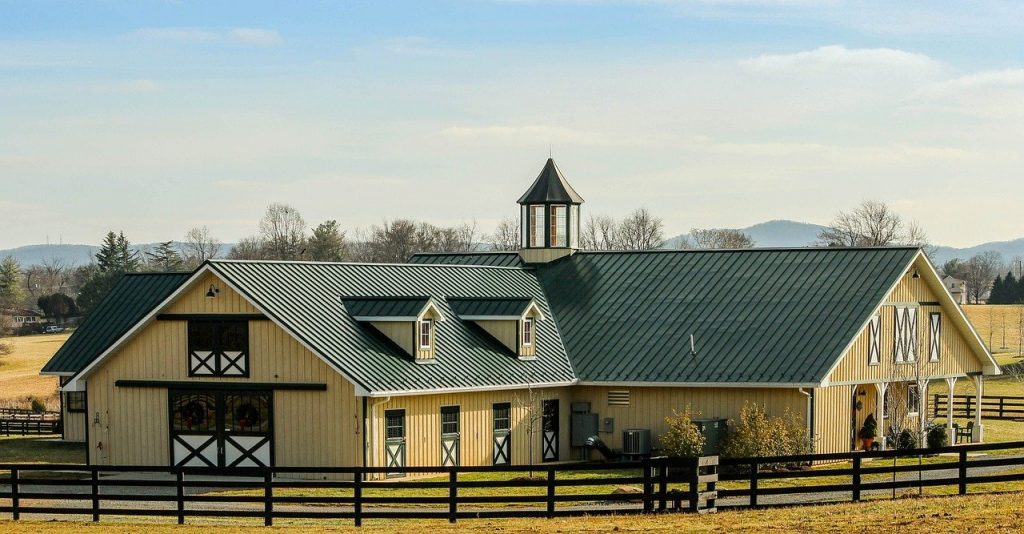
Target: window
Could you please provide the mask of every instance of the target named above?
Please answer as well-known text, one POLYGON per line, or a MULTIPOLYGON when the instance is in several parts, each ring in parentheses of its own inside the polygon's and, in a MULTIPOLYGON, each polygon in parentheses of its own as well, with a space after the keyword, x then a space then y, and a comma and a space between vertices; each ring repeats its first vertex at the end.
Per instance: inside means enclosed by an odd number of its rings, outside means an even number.
POLYGON ((567 246, 566 224, 566 206, 562 205, 553 205, 550 209, 550 242, 552 247, 563 247, 567 246))
POLYGON ((533 318, 525 318, 523 321, 523 337, 522 342, 524 346, 532 346, 533 342, 533 318))
POLYGON ((427 350, 431 349, 432 323, 432 319, 424 319, 419 322, 419 348, 422 350, 427 350))
POLYGON ((630 390, 609 390, 607 396, 608 406, 630 406, 630 390))
POLYGON ((226 376, 249 377, 248 359, 248 322, 244 320, 193 320, 188 323, 188 344, 189 376, 226 376))
POLYGON ((580 210, 578 205, 570 205, 569 230, 569 247, 575 248, 579 247, 580 210))
POLYGON ((77 391, 75 392, 66 392, 66 407, 68 412, 86 412, 86 392, 82 391, 77 391))
POLYGON ((496 403, 492 405, 493 413, 493 420, 494 430, 498 431, 505 430, 510 430, 511 426, 510 423, 511 403, 496 403))
POLYGON ((401 439, 405 437, 405 410, 387 410, 385 413, 385 439, 401 439))
POLYGON ((941 344, 941 314, 937 312, 929 313, 929 328, 930 332, 929 339, 929 360, 932 362, 937 362, 940 360, 941 344))
POLYGON ((545 241, 544 237, 545 227, 545 207, 542 205, 532 205, 530 208, 530 222, 529 226, 530 230, 529 243, 529 247, 545 247, 545 241))
POLYGON ((918 349, 917 326, 917 307, 904 307, 898 306, 894 308, 895 312, 894 329, 894 355, 896 363, 910 363, 916 361, 918 349))
POLYGON ((441 408, 441 430, 442 434, 457 434, 459 431, 459 406, 447 406, 441 408))
POLYGON ((868 329, 869 347, 868 353, 869 359, 869 365, 878 365, 880 362, 880 357, 881 317, 878 315, 873 315, 869 321, 868 329))
POLYGON ((919 414, 920 394, 918 383, 908 383, 907 391, 908 415, 915 416, 919 414))
POLYGON ((524 205, 521 208, 520 231, 520 247, 525 248, 529 245, 530 235, 528 229, 529 228, 528 223, 530 215, 528 206, 524 205))

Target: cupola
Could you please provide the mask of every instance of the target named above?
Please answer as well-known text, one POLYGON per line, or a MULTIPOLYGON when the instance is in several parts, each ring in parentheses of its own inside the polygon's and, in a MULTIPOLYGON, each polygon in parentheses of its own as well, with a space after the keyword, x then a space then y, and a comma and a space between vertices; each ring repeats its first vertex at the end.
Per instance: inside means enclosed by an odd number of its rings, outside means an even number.
POLYGON ((538 176, 529 189, 517 200, 521 207, 521 244, 520 255, 525 263, 545 263, 571 254, 579 248, 580 222, 580 206, 584 201, 566 180, 553 160, 549 158, 538 176))

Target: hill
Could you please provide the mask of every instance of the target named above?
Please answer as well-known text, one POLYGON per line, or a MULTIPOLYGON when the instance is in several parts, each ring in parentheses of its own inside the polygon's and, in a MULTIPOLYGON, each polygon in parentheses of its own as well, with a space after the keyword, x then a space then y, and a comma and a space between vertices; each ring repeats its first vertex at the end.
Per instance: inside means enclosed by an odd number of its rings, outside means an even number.
MULTIPOLYGON (((820 231, 825 227, 820 225, 788 220, 774 220, 739 229, 751 237, 758 247, 797 247, 810 246, 815 242, 820 231)), ((682 234, 666 240, 665 248, 677 248, 679 243, 684 239, 688 238, 689 234, 682 234)))

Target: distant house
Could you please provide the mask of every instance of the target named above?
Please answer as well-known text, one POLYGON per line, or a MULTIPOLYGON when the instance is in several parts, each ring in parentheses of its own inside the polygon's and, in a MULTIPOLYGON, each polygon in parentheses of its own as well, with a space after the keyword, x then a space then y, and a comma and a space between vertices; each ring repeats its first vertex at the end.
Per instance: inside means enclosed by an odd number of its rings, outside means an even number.
POLYGON ((946 289, 957 304, 963 305, 968 303, 968 296, 967 285, 965 281, 946 274, 942 279, 942 282, 946 289))
POLYGON ((8 308, 0 310, 0 314, 9 318, 10 324, 13 328, 19 328, 36 324, 43 322, 43 315, 32 310, 17 308, 8 308))
MULTIPOLYGON (((587 438, 597 436, 609 446, 645 453, 637 442, 657 443, 672 413, 689 408, 707 418, 736 419, 746 403, 757 403, 773 415, 792 414, 806 429, 818 452, 845 452, 857 447, 857 431, 871 414, 883 430, 901 420, 924 429, 931 389, 951 393, 957 380, 973 380, 980 402, 984 379, 1001 371, 921 249, 912 247, 619 251, 579 251, 582 200, 550 159, 519 203, 522 242, 518 252, 418 255, 401 264, 376 264, 209 260, 190 274, 127 274, 41 371, 60 378, 68 420, 66 438, 86 441, 90 464, 223 467, 280 466, 364 466, 393 468, 396 475, 406 466, 518 464, 588 458, 587 438), (645 430, 653 440, 636 439, 645 430)), ((979 415, 972 438, 984 438, 979 415)))

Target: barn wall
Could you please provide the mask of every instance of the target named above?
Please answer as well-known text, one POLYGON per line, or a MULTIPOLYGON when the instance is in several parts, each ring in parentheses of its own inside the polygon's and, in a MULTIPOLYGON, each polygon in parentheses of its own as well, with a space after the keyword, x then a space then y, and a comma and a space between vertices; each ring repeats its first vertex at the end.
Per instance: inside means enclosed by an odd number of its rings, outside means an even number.
MULTIPOLYGON (((362 402, 354 396, 353 386, 271 321, 249 321, 250 351, 250 378, 187 377, 187 321, 153 321, 87 377, 90 428, 89 451, 91 461, 98 464, 169 465, 168 394, 164 388, 117 387, 113 382, 124 379, 216 382, 321 383, 328 385, 326 391, 275 391, 273 407, 276 464, 282 466, 356 465, 361 463, 362 402)), ((174 313, 258 313, 255 309, 212 275, 170 306, 174 313), (207 299, 205 295, 211 282, 221 289, 216 299, 207 299)))
POLYGON ((460 465, 492 465, 493 403, 511 402, 511 416, 512 464, 529 464, 529 436, 530 404, 535 407, 532 413, 536 414, 533 450, 534 463, 541 463, 541 413, 544 400, 559 400, 560 460, 568 459, 569 436, 568 432, 569 396, 567 388, 533 389, 531 404, 531 392, 525 389, 515 390, 392 397, 388 399, 368 399, 368 416, 371 427, 376 429, 376 437, 372 431, 367 433, 367 450, 372 452, 368 464, 384 466, 384 411, 405 409, 407 466, 433 466, 441 464, 440 429, 440 409, 445 406, 460 406, 460 465))
POLYGON ((667 430, 666 418, 671 417, 674 412, 682 412, 689 408, 693 417, 737 419, 745 403, 753 403, 763 405, 770 416, 784 416, 787 410, 801 417, 807 417, 807 397, 795 389, 771 388, 697 388, 578 386, 572 389, 573 400, 591 402, 591 413, 599 413, 599 422, 608 416, 614 418, 614 432, 609 434, 601 433, 600 437, 610 448, 622 448, 622 430, 634 428, 651 429, 655 447, 660 447, 658 437, 667 430), (608 405, 608 393, 610 391, 629 391, 630 401, 628 406, 608 405))

